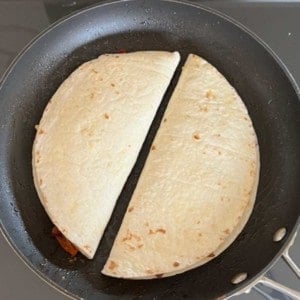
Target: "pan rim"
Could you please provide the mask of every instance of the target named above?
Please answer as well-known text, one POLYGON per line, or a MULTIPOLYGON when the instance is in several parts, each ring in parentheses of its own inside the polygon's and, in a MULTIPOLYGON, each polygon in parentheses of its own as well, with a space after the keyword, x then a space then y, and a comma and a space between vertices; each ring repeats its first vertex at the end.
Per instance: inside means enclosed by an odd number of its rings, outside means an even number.
MULTIPOLYGON (((151 0, 157 2, 166 2, 193 7, 217 16, 237 27, 247 34, 269 53, 284 73, 295 91, 300 105, 300 89, 296 81, 291 73, 284 63, 271 47, 258 36, 243 24, 229 16, 205 5, 191 2, 186 0, 151 0)), ((57 27, 74 18, 91 10, 111 5, 129 2, 136 2, 139 0, 105 0, 100 3, 91 5, 74 12, 63 17, 53 23, 43 30, 25 46, 13 60, 0 78, 0 90, 2 89, 7 79, 17 64, 28 51, 42 38, 57 27)), ((13 250, 28 268, 46 283, 64 295, 72 299, 84 299, 67 290, 47 276, 41 271, 37 269, 35 265, 26 257, 24 255, 10 236, 0 217, 0 232, 13 250)), ((293 228, 289 231, 288 235, 284 240, 280 248, 277 253, 263 269, 251 278, 235 287, 223 297, 230 297, 249 286, 265 273, 275 264, 289 244, 297 230, 300 223, 300 216, 299 216, 293 228)))

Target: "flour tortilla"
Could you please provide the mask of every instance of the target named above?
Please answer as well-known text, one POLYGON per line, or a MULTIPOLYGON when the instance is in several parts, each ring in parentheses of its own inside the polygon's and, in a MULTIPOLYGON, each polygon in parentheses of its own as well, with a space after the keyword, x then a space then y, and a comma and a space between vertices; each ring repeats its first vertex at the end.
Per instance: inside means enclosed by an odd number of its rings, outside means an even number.
POLYGON ((160 102, 168 86, 179 61, 179 53, 154 51, 123 54, 115 54, 103 55, 82 65, 69 76, 59 88, 50 101, 45 110, 39 125, 33 148, 33 172, 35 185, 41 202, 52 221, 67 239, 71 241, 86 257, 93 258, 104 230, 109 220, 117 199, 134 164, 160 102))
POLYGON ((258 182, 259 166, 259 153, 256 135, 244 104, 235 90, 221 74, 210 64, 198 56, 190 55, 184 67, 178 84, 170 101, 135 191, 133 195, 107 262, 102 273, 110 276, 133 279, 145 279, 165 277, 180 273, 201 265, 216 257, 233 242, 246 224, 254 205, 258 182))

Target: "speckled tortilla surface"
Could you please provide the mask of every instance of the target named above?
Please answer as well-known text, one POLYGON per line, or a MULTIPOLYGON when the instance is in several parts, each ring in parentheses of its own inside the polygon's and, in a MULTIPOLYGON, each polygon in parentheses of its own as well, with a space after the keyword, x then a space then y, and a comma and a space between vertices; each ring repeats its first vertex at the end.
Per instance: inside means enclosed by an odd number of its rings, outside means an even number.
POLYGON ((131 200, 107 262, 101 273, 115 277, 137 279, 159 278, 181 273, 204 264, 217 256, 231 244, 244 227, 252 211, 256 195, 259 172, 259 152, 256 135, 245 105, 235 90, 218 70, 205 60, 195 55, 189 55, 184 67, 177 86, 172 96, 131 200))
POLYGON ((77 69, 63 82, 49 102, 38 126, 33 148, 33 157, 32 161, 34 181, 41 202, 52 221, 67 239, 73 243, 88 259, 93 257, 106 226, 109 220, 117 199, 136 160, 139 152, 158 107, 168 86, 179 61, 179 54, 160 51, 146 51, 130 53, 102 55, 96 59, 85 63, 77 69))

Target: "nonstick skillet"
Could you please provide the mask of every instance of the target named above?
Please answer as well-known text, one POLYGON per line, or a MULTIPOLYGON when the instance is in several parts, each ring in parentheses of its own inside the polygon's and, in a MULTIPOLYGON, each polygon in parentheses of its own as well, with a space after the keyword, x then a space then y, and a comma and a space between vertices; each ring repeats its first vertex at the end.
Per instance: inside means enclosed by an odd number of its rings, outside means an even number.
POLYGON ((68 295, 90 299, 129 298, 163 299, 174 298, 211 299, 230 295, 254 281, 269 268, 283 252, 296 230, 300 209, 300 113, 299 90, 287 70, 271 50, 249 31, 234 21, 211 10, 193 4, 174 1, 142 0, 128 0, 102 3, 72 15, 55 24, 36 39, 19 55, 2 80, 0 88, 0 223, 2 232, 20 257, 38 274, 48 282, 68 295), (256 204, 249 222, 237 239, 224 253, 204 266, 174 277, 145 281, 132 281, 109 278, 100 273, 109 252, 146 157, 149 148, 180 72, 179 68, 155 119, 136 165, 123 190, 94 260, 88 260, 80 256, 75 260, 68 257, 51 236, 52 225, 40 203, 33 184, 31 164, 31 150, 35 132, 34 125, 38 123, 47 102, 63 80, 79 65, 103 53, 124 51, 147 50, 179 50, 182 56, 182 64, 189 53, 199 54, 217 67, 237 90, 249 110, 259 141, 261 160, 261 172, 256 204))

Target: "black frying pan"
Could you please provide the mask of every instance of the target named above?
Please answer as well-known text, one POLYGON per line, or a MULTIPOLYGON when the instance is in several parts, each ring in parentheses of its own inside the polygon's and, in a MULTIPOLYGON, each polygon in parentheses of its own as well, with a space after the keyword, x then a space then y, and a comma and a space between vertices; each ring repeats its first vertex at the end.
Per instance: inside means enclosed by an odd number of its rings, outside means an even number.
POLYGON ((211 299, 227 294, 248 284, 268 268, 282 252, 295 229, 300 209, 300 159, 300 116, 299 91, 287 70, 271 50, 246 29, 230 19, 203 7, 174 1, 132 0, 133 1, 110 2, 81 11, 57 23, 37 38, 17 59, 6 74, 0 87, 0 186, 1 196, 0 207, 1 229, 12 246, 30 267, 46 280, 66 293, 90 299, 100 299, 117 298, 122 295, 126 298, 147 298, 164 299, 171 298, 211 299), (221 255, 204 266, 174 277, 147 281, 132 281, 113 279, 101 275, 100 271, 106 259, 142 166, 147 155, 147 151, 176 82, 180 68, 167 94, 152 127, 139 159, 122 193, 94 260, 90 261, 80 256, 76 261, 71 261, 50 235, 52 226, 39 201, 32 181, 31 152, 35 130, 34 125, 38 123, 47 102, 63 80, 79 65, 103 53, 114 52, 124 48, 128 51, 158 49, 180 51, 184 61, 188 53, 199 54, 216 66, 239 92, 248 109, 258 136, 261 156, 261 172, 257 200, 251 219, 236 241, 221 255), (232 276, 240 272, 248 272, 248 278, 241 284, 235 287, 231 282, 232 276), (288 230, 285 239, 277 244, 272 241, 274 233, 283 226, 288 230))

